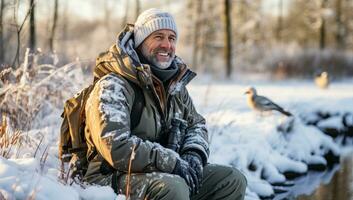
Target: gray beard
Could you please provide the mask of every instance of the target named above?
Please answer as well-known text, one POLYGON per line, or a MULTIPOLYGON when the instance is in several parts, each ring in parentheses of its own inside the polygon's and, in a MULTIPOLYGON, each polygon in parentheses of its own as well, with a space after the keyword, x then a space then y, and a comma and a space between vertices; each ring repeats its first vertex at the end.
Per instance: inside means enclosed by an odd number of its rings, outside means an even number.
POLYGON ((172 59, 169 60, 171 61, 165 62, 159 62, 154 59, 153 59, 148 62, 150 62, 155 66, 161 69, 165 69, 169 68, 172 62, 172 59))
MULTIPOLYGON (((164 62, 158 62, 156 57, 152 55, 150 55, 147 53, 146 53, 144 48, 141 48, 141 52, 145 59, 150 63, 156 67, 160 68, 161 69, 165 69, 169 68, 173 61, 173 59, 168 60, 170 61, 164 62)), ((174 57, 174 56, 175 55, 171 56, 174 57)))

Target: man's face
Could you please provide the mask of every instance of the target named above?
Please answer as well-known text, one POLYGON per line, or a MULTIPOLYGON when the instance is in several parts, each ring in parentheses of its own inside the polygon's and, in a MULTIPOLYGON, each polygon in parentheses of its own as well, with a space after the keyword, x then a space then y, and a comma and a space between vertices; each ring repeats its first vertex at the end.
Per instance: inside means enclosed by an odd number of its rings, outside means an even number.
POLYGON ((176 34, 172 31, 167 29, 163 29, 154 32, 146 38, 140 46, 139 48, 142 54, 150 63, 159 68, 164 69, 168 68, 171 64, 174 58, 175 54, 176 38, 176 34))

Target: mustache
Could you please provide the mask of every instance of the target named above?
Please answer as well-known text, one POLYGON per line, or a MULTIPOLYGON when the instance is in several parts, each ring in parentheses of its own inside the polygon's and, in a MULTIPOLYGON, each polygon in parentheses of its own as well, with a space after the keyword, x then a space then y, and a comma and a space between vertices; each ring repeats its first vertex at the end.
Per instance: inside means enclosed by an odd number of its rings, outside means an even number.
POLYGON ((153 54, 163 52, 164 53, 168 53, 172 55, 174 54, 174 52, 169 50, 165 48, 157 48, 155 49, 151 52, 155 53, 153 54))

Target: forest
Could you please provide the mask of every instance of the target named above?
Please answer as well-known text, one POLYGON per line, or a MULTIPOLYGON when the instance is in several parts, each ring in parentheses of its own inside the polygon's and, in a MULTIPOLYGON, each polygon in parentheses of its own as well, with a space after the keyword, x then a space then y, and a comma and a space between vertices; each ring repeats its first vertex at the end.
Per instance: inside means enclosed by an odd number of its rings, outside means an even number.
POLYGON ((98 3, 92 0, 71 2, 67 0, 38 1, 34 0, 1 0, 0 15, 0 62, 3 69, 10 66, 14 69, 23 61, 26 48, 30 48, 30 54, 34 53, 41 54, 40 62, 54 62, 59 65, 79 59, 88 66, 92 65, 96 56, 101 52, 106 50, 115 40, 116 35, 122 30, 126 23, 133 23, 139 12, 151 7, 159 7, 167 10, 174 14, 180 29, 180 38, 178 42, 177 54, 185 60, 191 68, 199 72, 214 74, 218 77, 231 77, 243 73, 258 73, 267 74, 270 78, 283 79, 289 77, 310 78, 319 71, 326 71, 338 78, 342 78, 352 75, 352 51, 353 45, 352 2, 348 0, 315 0, 311 1, 297 0, 200 0, 166 1, 154 2, 138 0, 105 0, 98 3))

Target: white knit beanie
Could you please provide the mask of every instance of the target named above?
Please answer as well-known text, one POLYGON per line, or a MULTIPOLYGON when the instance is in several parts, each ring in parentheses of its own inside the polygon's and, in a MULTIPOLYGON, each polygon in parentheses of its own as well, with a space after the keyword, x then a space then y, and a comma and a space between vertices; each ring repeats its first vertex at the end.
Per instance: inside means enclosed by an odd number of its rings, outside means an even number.
POLYGON ((167 12, 154 8, 145 11, 140 14, 137 19, 134 25, 134 32, 135 48, 137 48, 149 35, 155 31, 163 29, 169 29, 175 32, 176 36, 178 36, 176 24, 172 15, 167 12))

